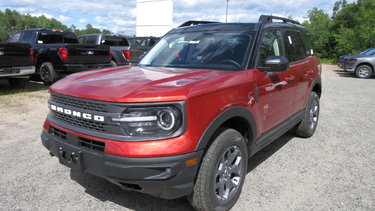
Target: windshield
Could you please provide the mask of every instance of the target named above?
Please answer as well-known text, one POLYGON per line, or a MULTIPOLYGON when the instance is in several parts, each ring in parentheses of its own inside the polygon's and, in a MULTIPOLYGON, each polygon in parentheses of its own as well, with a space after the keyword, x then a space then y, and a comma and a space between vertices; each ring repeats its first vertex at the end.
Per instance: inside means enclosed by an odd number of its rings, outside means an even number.
POLYGON ((174 34, 168 34, 161 39, 140 62, 138 65, 145 66, 171 67, 212 69, 235 70, 239 70, 244 62, 246 51, 249 45, 251 38, 250 34, 227 32, 190 32, 192 33, 174 34))

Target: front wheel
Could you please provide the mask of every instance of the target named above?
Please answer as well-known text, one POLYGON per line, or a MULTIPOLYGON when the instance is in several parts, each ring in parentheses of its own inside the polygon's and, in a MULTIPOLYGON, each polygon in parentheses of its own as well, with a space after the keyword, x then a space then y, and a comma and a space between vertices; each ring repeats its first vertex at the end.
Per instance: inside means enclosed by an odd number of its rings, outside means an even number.
POLYGON ((318 94, 315 92, 311 92, 308 103, 307 107, 305 109, 304 116, 302 120, 296 128, 296 135, 305 138, 311 137, 314 133, 316 129, 318 123, 319 117, 320 107, 320 103, 318 94))
POLYGON ((370 78, 372 74, 372 68, 370 66, 366 65, 362 65, 358 66, 355 70, 355 73, 358 78, 370 78))
POLYGON ((190 203, 196 210, 228 210, 235 204, 239 197, 243 185, 247 170, 247 162, 248 156, 246 144, 243 136, 238 131, 231 129, 220 128, 217 136, 205 155, 202 162, 193 191, 188 197, 190 203))

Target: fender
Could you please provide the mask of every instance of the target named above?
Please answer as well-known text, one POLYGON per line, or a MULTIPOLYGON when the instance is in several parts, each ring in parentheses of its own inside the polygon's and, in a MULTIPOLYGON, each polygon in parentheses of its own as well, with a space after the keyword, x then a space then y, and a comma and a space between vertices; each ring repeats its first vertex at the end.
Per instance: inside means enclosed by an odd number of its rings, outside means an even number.
POLYGON ((217 129, 225 122, 230 119, 235 117, 239 117, 245 120, 249 125, 251 132, 249 135, 250 140, 256 140, 256 133, 257 129, 256 127, 256 123, 253 116, 250 111, 243 107, 231 107, 233 108, 228 109, 223 112, 212 121, 203 134, 197 145, 196 150, 197 151, 205 149, 205 148, 210 141, 211 137, 212 137, 217 129))

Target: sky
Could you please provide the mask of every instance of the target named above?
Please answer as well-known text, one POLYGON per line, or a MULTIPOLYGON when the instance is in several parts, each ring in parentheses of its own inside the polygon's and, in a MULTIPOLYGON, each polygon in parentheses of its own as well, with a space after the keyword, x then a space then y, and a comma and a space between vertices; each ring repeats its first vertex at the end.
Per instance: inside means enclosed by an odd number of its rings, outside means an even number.
MULTIPOLYGON (((113 32, 129 35, 134 35, 136 32, 136 0, 38 0, 0 0, 0 10, 3 11, 7 8, 18 11, 22 14, 29 14, 33 16, 39 16, 43 15, 49 18, 55 18, 67 26, 75 25, 78 28, 84 28, 89 23, 97 28, 104 29, 108 29, 113 32)), ((261 14, 269 14, 287 17, 291 16, 301 22, 306 19, 307 11, 315 7, 323 10, 329 14, 331 14, 333 6, 337 0, 290 0, 286 1, 276 0, 229 0, 228 5, 228 22, 256 22, 261 14)), ((226 4, 227 0, 174 0, 173 25, 177 26, 189 20, 196 20, 225 21, 226 4)))

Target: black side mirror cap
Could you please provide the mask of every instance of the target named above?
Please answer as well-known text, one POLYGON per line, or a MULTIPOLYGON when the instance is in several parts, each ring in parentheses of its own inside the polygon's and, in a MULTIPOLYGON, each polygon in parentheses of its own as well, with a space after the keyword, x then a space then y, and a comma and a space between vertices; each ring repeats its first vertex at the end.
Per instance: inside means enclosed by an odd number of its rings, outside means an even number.
POLYGON ((256 67, 260 70, 266 72, 279 72, 288 70, 290 62, 289 61, 286 57, 282 56, 268 56, 266 59, 264 67, 256 67))

